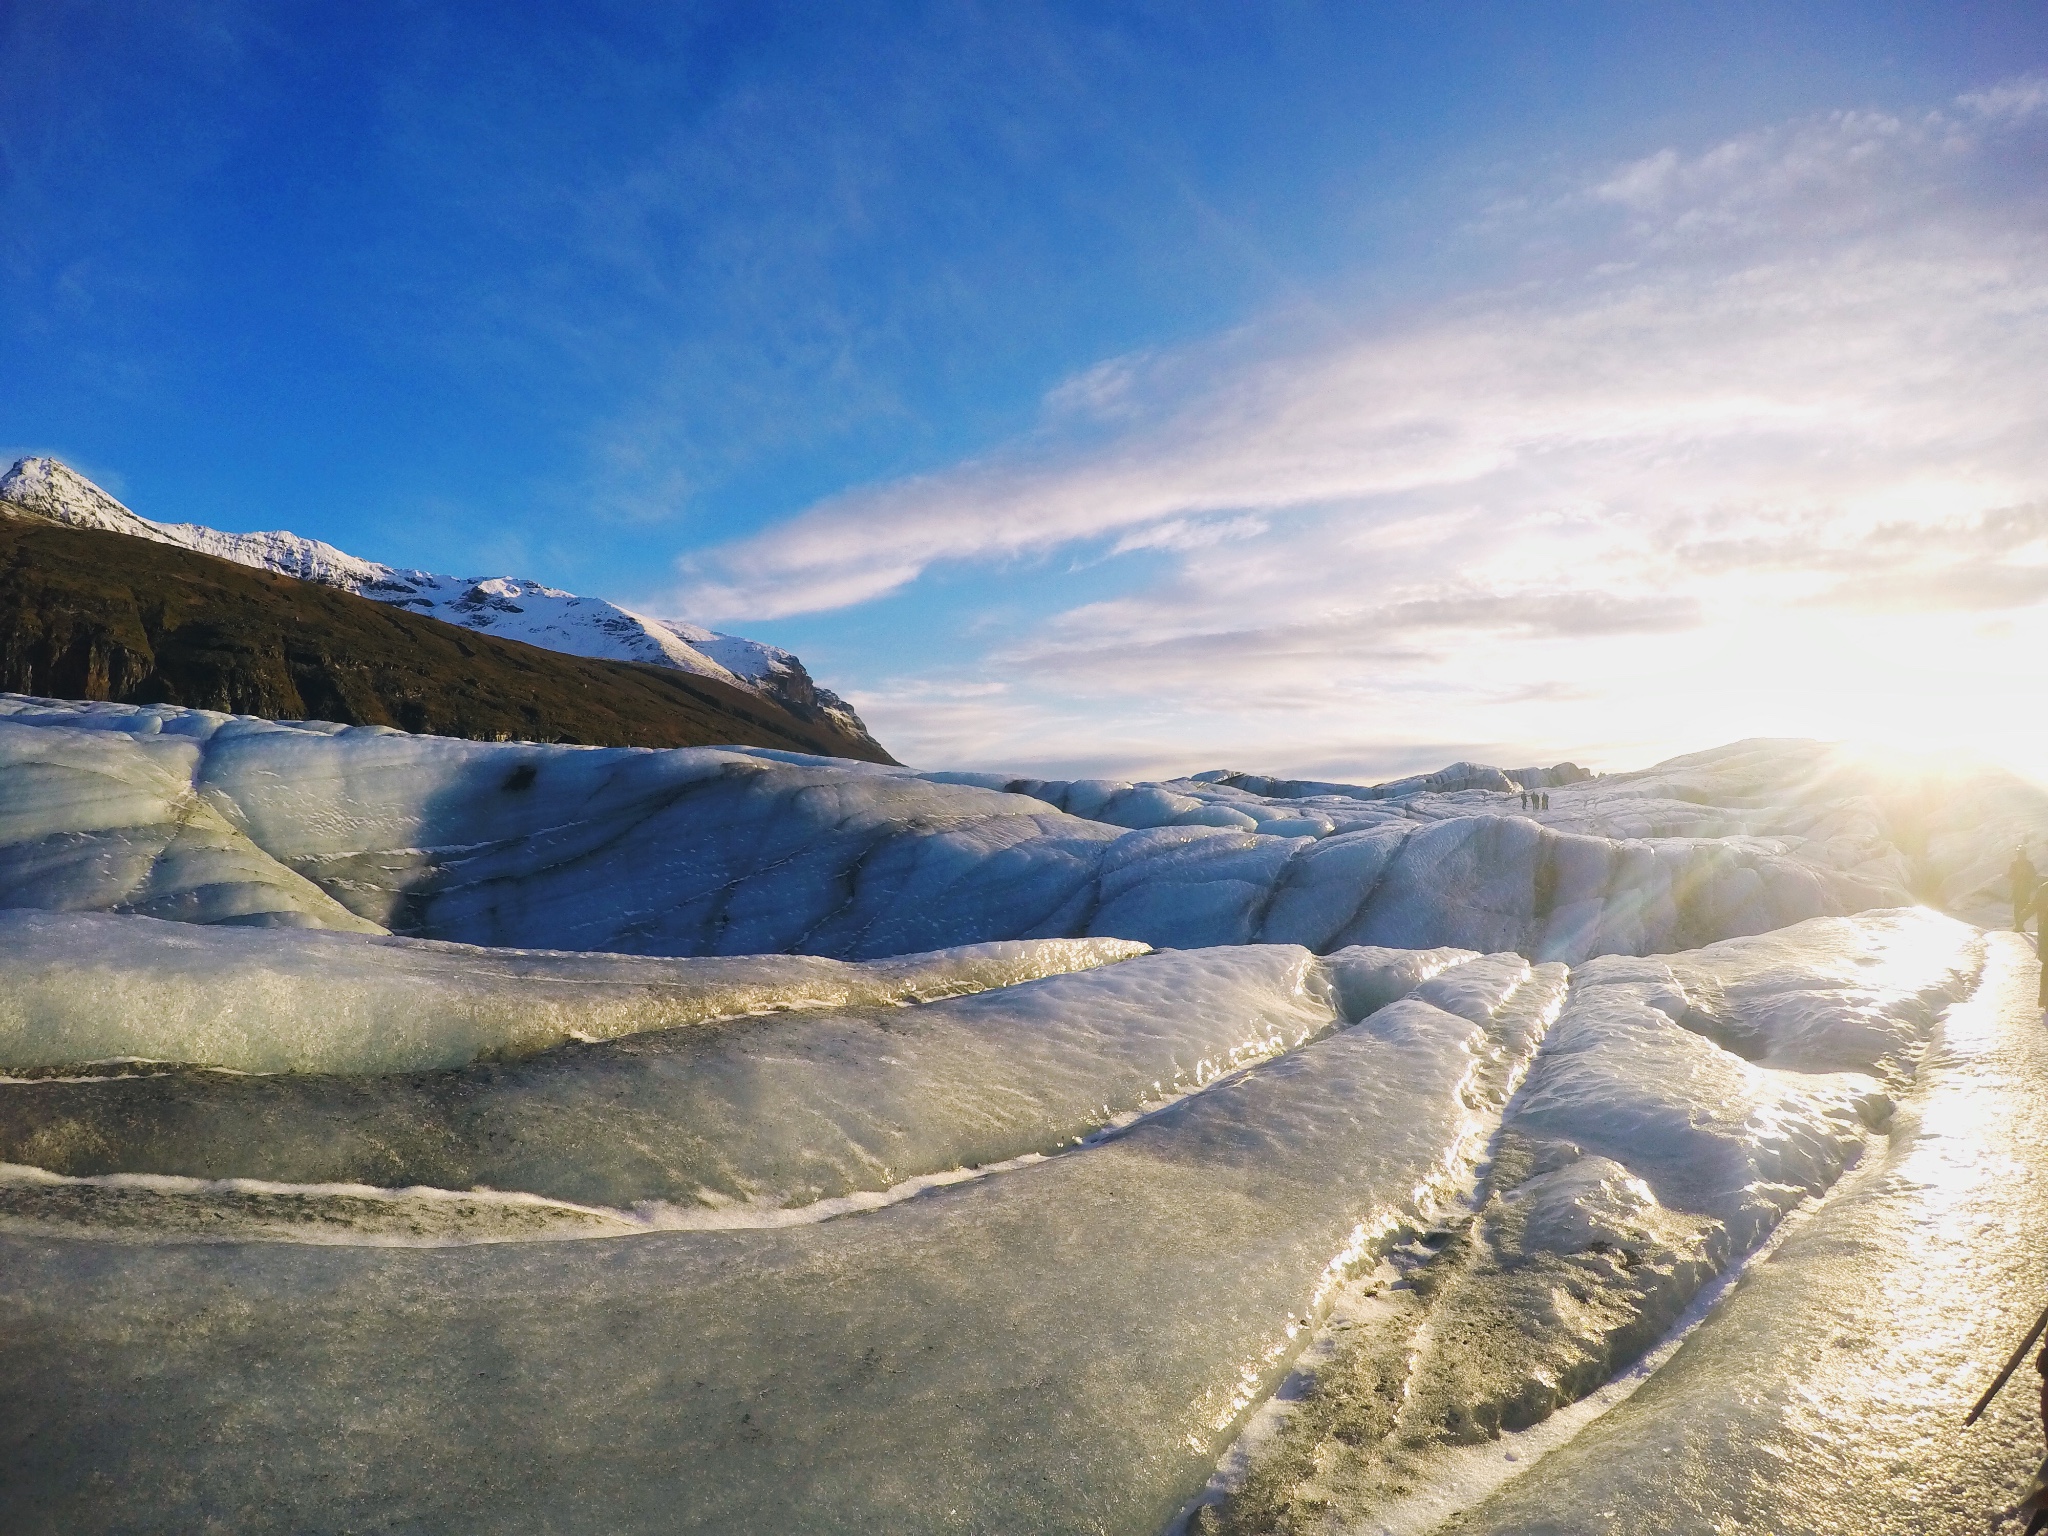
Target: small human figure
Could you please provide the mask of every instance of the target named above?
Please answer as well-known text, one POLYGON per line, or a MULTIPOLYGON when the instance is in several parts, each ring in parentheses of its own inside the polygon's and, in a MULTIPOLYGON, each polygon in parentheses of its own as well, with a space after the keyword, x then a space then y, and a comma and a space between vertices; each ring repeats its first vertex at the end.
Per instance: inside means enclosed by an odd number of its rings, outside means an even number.
MULTIPOLYGON (((2042 961, 2038 999, 2041 1007, 2048 1010, 2048 882, 2037 884, 2028 911, 2025 915, 2031 915, 2036 922, 2035 943, 2037 959, 2042 961)), ((2023 920, 2017 931, 2025 933, 2023 920)))
POLYGON ((1525 789, 1520 794, 1521 809, 1526 812, 1530 807, 1530 793, 1525 789))
POLYGON ((2039 882, 2039 877, 2027 854, 2024 844, 2016 845, 2014 858, 2008 872, 2013 906, 2015 931, 2024 931, 2026 915, 2030 910, 2039 882))
MULTIPOLYGON (((2048 1461, 2044 1461, 2023 1499, 2014 1508, 2013 1515, 2026 1514, 2031 1516, 2024 1530, 2024 1536, 2034 1536, 2048 1529, 2048 1461)), ((2048 1342, 2044 1344, 2034 1363, 2042 1377, 2041 1408, 2044 1436, 2048 1436, 2048 1342)))
POLYGON ((1541 809, 1547 812, 1550 808, 1550 794, 1546 791, 1541 793, 1541 809))

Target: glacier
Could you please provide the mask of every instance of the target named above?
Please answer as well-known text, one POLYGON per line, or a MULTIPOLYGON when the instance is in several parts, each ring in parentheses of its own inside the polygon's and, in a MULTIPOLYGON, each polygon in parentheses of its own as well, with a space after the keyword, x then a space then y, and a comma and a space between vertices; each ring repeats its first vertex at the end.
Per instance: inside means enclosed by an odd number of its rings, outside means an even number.
MULTIPOLYGON (((2041 1064, 2033 956, 1997 927, 2012 844, 2048 840, 2048 799, 2014 780, 1905 768, 1810 742, 1746 742, 1623 775, 1465 764, 1372 786, 1214 770, 1150 783, 917 770, 742 748, 626 750, 438 740, 382 729, 0 696, 0 1525, 25 1530, 345 1529, 1058 1531, 1505 1530, 1657 1529, 1667 1464, 1696 1527, 1833 1529, 1776 1454, 1836 1455, 1874 1403, 1916 1427, 1878 1435, 1865 1482, 1944 1448, 1952 1497, 1985 1514, 2024 1480, 2023 1415, 2007 1404, 1970 1460, 1905 1406, 1920 1370, 1953 1399, 2039 1280, 1996 1236, 2026 1226, 2048 1156, 1984 1116, 2030 1111, 2041 1064), (1933 1355, 1832 1341, 1925 1328, 1933 1355)), ((1891 1489, 1876 1531, 1925 1529, 1891 1489)))
POLYGON ((939 999, 1145 954, 1147 947, 1116 940, 1014 940, 857 964, 807 956, 737 956, 678 961, 457 945, 343 931, 255 931, 241 926, 200 926, 135 916, 0 909, 0 949, 9 959, 0 979, 0 1065, 21 1071, 132 1057, 246 1072, 388 1072, 464 1065, 485 1054, 517 1054, 723 1018, 807 1008, 847 1008, 939 999))
POLYGON ((0 696, 0 851, 0 904, 377 931, 470 944, 664 955, 802 953, 861 959, 1017 938, 1112 937, 1171 947, 1290 942, 1321 953, 1358 944, 1519 951, 1573 963, 1601 955, 1684 949, 1805 920, 1915 903, 1928 888, 1948 886, 1956 910, 1995 908, 2010 839, 2048 821, 2036 799, 1951 839, 1938 866, 1899 851, 1854 800, 1709 834, 1696 823, 1668 829, 1655 796, 1598 780, 1553 791, 1554 810, 1530 817, 1508 791, 1426 789, 1394 799, 1269 799, 1198 783, 1063 786, 1061 802, 946 775, 755 749, 594 749, 418 738, 385 728, 265 721, 162 706, 77 705, 0 696), (1304 805, 1327 830, 1299 830, 1304 805))

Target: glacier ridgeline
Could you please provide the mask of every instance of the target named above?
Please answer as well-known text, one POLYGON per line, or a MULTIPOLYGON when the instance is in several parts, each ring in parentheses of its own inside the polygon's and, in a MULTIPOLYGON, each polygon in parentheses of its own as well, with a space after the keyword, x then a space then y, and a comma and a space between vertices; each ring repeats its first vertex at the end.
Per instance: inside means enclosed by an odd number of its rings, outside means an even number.
MULTIPOLYGON (((603 1531, 880 1529, 1157 1532, 1200 1493, 1224 1450, 1292 1368, 1335 1389, 1262 1441, 1249 1476, 1196 1513, 1201 1529, 1268 1530, 1267 1512, 1370 1511, 1456 1446, 1544 1419, 1632 1358, 1797 1206, 1826 1192, 1885 1119, 1946 1001, 1973 988, 1984 946, 1967 924, 1913 909, 1813 921, 1685 954, 1567 967, 1510 954, 1235 947, 1127 957, 908 1007, 860 1001, 556 1047, 449 1071, 248 1074, 135 1062, 0 1084, 0 1253, 18 1326, 0 1353, 0 1429, 20 1443, 0 1509, 51 1514, 63 1528, 391 1524, 603 1531), (121 1480, 66 1476, 84 1444, 121 1480), (139 1522, 121 1488, 156 1490, 139 1522)), ((185 927, 198 943, 377 945, 374 937, 185 927)), ((248 1005, 277 1028, 322 999, 257 993, 248 1005)), ((507 982, 567 967, 567 958, 508 957, 507 982)), ((175 932, 178 924, 96 915, 50 921, 175 932)))
MULTIPOLYGON (((1907 904, 1944 885, 1954 907, 1992 902, 2014 831, 2040 810, 2017 793, 2005 822, 1917 832, 1913 854, 1900 850, 1882 804, 1841 787, 1760 807, 1702 806, 1697 764, 1564 787, 1532 818, 1507 791, 1422 789, 1392 798, 1260 796, 1222 782, 1017 784, 1026 794, 990 787, 982 775, 934 774, 754 749, 595 749, 421 738, 383 728, 271 722, 161 706, 75 705, 0 696, 0 902, 62 911, 131 913, 183 921, 329 928, 495 946, 658 955, 813 954, 856 960, 1012 939, 1106 937, 1171 948, 1286 942, 1320 953, 1358 944, 1518 951, 1540 961, 1679 950, 1812 918, 1907 904)), ((1779 743, 1730 759, 1734 777, 1754 774, 1757 755, 1803 760, 1824 749, 1779 743)), ((1779 762, 1813 780, 1811 761, 1779 762)))

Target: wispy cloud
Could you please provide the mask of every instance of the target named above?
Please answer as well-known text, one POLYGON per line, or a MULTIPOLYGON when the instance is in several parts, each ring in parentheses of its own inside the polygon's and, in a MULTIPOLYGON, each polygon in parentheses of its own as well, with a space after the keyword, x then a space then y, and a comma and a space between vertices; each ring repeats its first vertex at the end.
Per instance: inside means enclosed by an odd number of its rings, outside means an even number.
MULTIPOLYGON (((1913 117, 1851 111, 1769 128, 1693 153, 1664 148, 1492 217, 1568 240, 1575 270, 1471 297, 1395 325, 1327 326, 1304 343, 1299 315, 1168 354, 1112 360, 1054 391, 1042 431, 998 453, 939 474, 858 489, 687 566, 683 606, 752 619, 858 603, 899 590, 936 566, 1005 560, 1071 545, 1165 553, 1171 569, 1142 589, 1055 615, 984 668, 1066 694, 1078 718, 1092 698, 1145 696, 1215 726, 1219 683, 1273 697, 1372 698, 1401 732, 1442 737, 1415 717, 1534 697, 1562 666, 1591 711, 1603 696, 1590 674, 1625 676, 1650 645, 1716 646, 1765 612, 1995 612, 2048 598, 2048 244, 2041 204, 2048 84, 2022 79, 1913 117)), ((1352 725, 1304 718, 1288 751, 1321 751, 1352 725)))

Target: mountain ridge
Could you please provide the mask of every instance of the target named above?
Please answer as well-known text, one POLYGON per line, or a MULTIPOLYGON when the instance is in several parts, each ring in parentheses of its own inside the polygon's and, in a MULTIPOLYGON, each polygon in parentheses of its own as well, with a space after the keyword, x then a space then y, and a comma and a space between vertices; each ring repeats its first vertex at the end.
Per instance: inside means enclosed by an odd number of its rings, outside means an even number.
POLYGON ((886 763, 894 760, 864 732, 856 735, 831 720, 806 719, 761 692, 671 667, 575 656, 468 629, 332 587, 246 566, 159 540, 71 525, 0 502, 0 691, 47 698, 182 706, 275 719, 317 719, 453 737, 647 747, 736 745, 886 763))
POLYGON ((233 533, 194 523, 160 523, 140 515, 69 466, 48 456, 26 456, 0 476, 0 501, 52 522, 139 538, 343 591, 460 627, 570 655, 667 667, 760 694, 800 717, 873 742, 853 706, 813 679, 799 657, 776 646, 713 631, 685 620, 656 618, 601 599, 583 597, 524 578, 455 576, 382 564, 285 530, 233 533))

